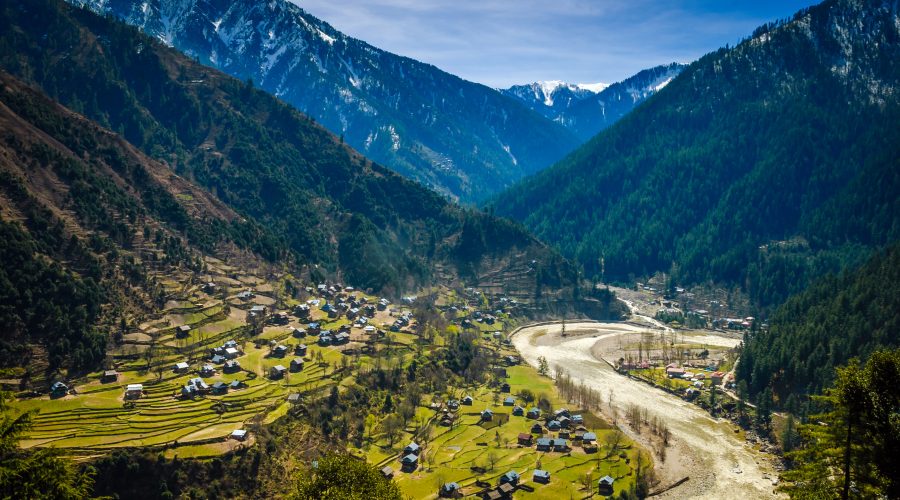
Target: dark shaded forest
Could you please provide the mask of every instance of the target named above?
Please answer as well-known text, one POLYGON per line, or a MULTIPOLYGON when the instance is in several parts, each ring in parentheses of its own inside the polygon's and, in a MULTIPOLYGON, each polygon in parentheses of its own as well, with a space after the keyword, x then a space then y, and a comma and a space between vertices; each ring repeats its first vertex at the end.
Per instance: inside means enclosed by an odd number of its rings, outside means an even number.
POLYGON ((770 388, 778 405, 794 412, 801 410, 802 396, 819 393, 833 382, 834 368, 846 364, 852 356, 864 360, 879 347, 900 347, 900 255, 900 245, 894 245, 884 252, 880 252, 860 269, 821 279, 804 292, 793 297, 777 310, 768 329, 748 334, 737 370, 738 379, 746 381, 751 396, 770 388))

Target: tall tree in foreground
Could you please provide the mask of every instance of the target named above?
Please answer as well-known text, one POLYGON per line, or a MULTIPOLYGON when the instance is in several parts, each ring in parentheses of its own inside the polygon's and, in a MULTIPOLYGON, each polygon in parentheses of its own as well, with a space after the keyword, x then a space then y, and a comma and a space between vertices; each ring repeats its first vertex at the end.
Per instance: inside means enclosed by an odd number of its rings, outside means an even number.
POLYGON ((814 400, 826 409, 824 413, 811 417, 810 422, 800 427, 803 444, 797 451, 787 454, 796 467, 783 475, 788 482, 783 488, 794 498, 806 499, 851 498, 900 498, 900 459, 896 452, 900 443, 900 349, 879 351, 873 354, 863 368, 854 359, 848 366, 836 369, 835 385, 820 396, 815 396, 814 400))
POLYGON ((318 461, 315 468, 309 471, 304 471, 297 483, 297 487, 291 498, 298 500, 316 499, 389 500, 402 500, 403 496, 398 486, 392 481, 383 477, 378 469, 362 461, 346 455, 328 455, 318 461))
POLYGON ((2 416, 0 422, 0 497, 7 498, 81 499, 89 498, 93 485, 93 474, 91 469, 84 473, 79 472, 74 464, 56 455, 53 449, 44 449, 33 451, 19 449, 19 442, 22 435, 28 431, 32 424, 32 412, 17 414, 9 407, 10 396, 6 393, 0 393, 0 412, 2 416))

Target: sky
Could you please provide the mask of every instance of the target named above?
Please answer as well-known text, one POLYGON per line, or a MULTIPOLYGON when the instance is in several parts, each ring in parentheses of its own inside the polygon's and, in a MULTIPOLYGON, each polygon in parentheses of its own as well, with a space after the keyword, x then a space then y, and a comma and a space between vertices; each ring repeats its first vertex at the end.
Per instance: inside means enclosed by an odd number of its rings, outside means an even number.
POLYGON ((429 63, 460 77, 497 88, 536 81, 561 80, 571 83, 617 82, 647 68, 672 62, 690 62, 726 44, 734 45, 763 23, 789 17, 798 10, 814 3, 807 0, 378 0, 290 0, 315 16, 328 22, 338 30, 383 49, 429 63))

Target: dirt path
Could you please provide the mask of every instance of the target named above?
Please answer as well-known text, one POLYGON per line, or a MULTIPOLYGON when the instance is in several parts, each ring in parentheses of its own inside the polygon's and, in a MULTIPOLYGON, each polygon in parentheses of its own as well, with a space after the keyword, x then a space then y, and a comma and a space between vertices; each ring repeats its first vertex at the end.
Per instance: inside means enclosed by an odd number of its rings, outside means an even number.
MULTIPOLYGON (((557 324, 529 327, 518 330, 511 339, 525 361, 536 366, 538 357, 544 356, 552 367, 556 365, 565 367, 573 377, 600 391, 606 401, 612 391, 612 406, 620 416, 630 404, 635 404, 667 420, 673 440, 664 463, 657 463, 656 470, 664 486, 689 475, 691 480, 656 498, 705 498, 714 499, 775 498, 773 480, 777 476, 768 456, 753 449, 735 435, 733 425, 726 421, 713 419, 702 409, 675 396, 618 374, 605 362, 596 358, 592 351, 598 342, 642 331, 640 326, 622 323, 585 323, 566 324, 567 338, 560 337, 561 326, 557 324)), ((629 432, 631 437, 645 443, 644 439, 629 432)), ((724 343, 731 339, 717 339, 724 343)), ((608 404, 603 407, 608 412, 608 404)))

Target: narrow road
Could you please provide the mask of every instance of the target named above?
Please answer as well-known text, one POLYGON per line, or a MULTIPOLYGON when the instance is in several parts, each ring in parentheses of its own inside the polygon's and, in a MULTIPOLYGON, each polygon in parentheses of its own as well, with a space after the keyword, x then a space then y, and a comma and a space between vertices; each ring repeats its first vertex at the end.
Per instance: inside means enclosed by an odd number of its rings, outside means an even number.
MULTIPOLYGON (((689 475, 690 480, 657 498, 707 498, 714 499, 775 498, 773 480, 777 475, 768 456, 754 449, 735 434, 733 425, 726 421, 713 419, 704 410, 673 395, 618 374, 605 362, 595 358, 591 351, 597 341, 642 331, 641 327, 623 323, 570 323, 566 324, 567 338, 560 337, 561 325, 555 324, 522 328, 513 334, 512 342, 526 361, 535 367, 539 357, 544 356, 551 367, 558 365, 566 368, 573 378, 601 392, 606 402, 612 392, 612 406, 618 415, 624 415, 628 406, 634 404, 667 421, 672 437, 665 462, 655 464, 664 485, 689 475)), ((648 441, 630 431, 632 437, 644 443, 648 441)), ((608 405, 604 404, 604 412, 611 413, 608 405)), ((727 342, 732 340, 723 338, 715 340, 727 342)))

